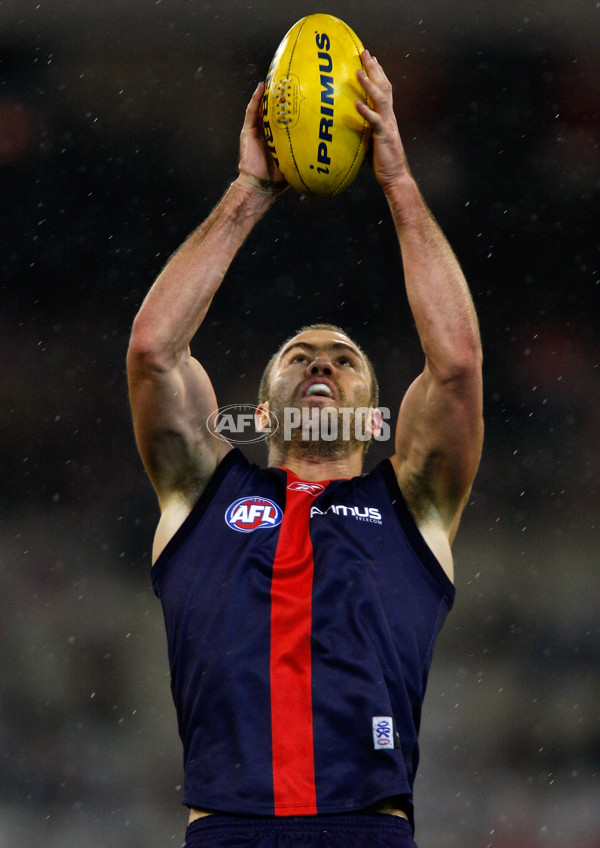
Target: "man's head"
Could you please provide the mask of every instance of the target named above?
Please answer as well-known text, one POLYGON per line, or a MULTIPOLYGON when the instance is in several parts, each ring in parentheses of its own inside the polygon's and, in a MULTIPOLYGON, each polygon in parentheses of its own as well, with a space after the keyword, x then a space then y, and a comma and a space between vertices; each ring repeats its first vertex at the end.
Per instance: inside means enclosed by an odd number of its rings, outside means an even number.
POLYGON ((274 414, 280 425, 270 441, 270 450, 277 450, 278 456, 286 456, 291 451, 314 457, 341 456, 357 450, 364 452, 372 435, 378 432, 381 415, 378 410, 378 385, 372 364, 362 349, 339 327, 329 324, 314 324, 303 328, 284 343, 268 362, 260 383, 258 420, 260 425, 261 410, 274 414))
POLYGON ((294 342, 306 342, 308 333, 308 342, 314 341, 313 336, 316 332, 321 338, 325 333, 332 343, 345 343, 359 355, 365 363, 370 379, 370 392, 369 405, 376 408, 379 401, 379 386, 373 366, 369 358, 361 348, 354 342, 350 338, 343 329, 335 325, 326 323, 316 323, 301 328, 298 332, 286 340, 270 359, 265 368, 260 382, 258 402, 260 404, 270 401, 271 378, 274 367, 286 349, 294 342))

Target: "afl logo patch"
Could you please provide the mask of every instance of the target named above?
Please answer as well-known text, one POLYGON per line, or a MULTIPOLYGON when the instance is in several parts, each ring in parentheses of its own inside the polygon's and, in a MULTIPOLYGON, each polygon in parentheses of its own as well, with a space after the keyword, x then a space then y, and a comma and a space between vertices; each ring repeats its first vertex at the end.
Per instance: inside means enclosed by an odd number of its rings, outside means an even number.
POLYGON ((250 533, 257 529, 277 527, 281 522, 283 517, 283 513, 280 507, 269 499, 256 496, 240 498, 230 505, 225 513, 225 521, 230 528, 239 532, 250 533))
POLYGON ((324 491, 325 487, 318 483, 311 483, 304 481, 292 481, 287 487, 288 490, 305 492, 313 496, 316 496, 320 494, 324 491))

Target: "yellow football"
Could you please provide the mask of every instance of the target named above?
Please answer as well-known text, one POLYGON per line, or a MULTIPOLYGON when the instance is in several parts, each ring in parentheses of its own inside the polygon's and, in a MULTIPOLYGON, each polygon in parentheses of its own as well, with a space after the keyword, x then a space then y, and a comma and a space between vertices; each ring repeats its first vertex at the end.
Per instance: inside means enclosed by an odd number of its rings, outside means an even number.
POLYGON ((356 100, 368 102, 366 94, 356 77, 356 71, 362 67, 360 56, 364 49, 360 40, 350 27, 341 20, 328 14, 313 14, 300 19, 287 33, 275 53, 267 75, 262 106, 263 128, 268 149, 286 179, 299 194, 325 197, 337 194, 349 186, 358 173, 367 151, 370 139, 370 126, 356 109, 356 100))

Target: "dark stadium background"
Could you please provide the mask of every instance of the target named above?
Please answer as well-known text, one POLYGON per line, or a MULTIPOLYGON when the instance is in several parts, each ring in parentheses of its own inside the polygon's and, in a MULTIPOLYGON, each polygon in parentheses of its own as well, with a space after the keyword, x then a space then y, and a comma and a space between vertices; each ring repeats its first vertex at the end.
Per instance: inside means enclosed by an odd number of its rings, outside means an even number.
MULTIPOLYGON (((592 0, 531 2, 330 0, 329 4, 182 0, 118 0, 101 3, 9 0, 0 4, 1 395, 0 573, 3 611, 0 620, 0 843, 8 848, 34 843, 52 848, 133 848, 182 844, 181 755, 170 696, 161 614, 149 582, 149 550, 158 508, 133 444, 123 369, 129 329, 139 303, 168 256, 211 209, 234 174, 244 106, 284 33, 299 17, 316 10, 337 14, 353 26, 393 79, 398 118, 413 171, 465 269, 480 316, 485 354, 486 440, 483 460, 456 544, 458 600, 440 641, 424 709, 421 769, 416 783, 417 839, 421 848, 596 848, 600 845, 599 605, 599 306, 600 66, 597 59, 600 9, 592 0)), ((382 405, 395 409, 408 383, 421 367, 421 356, 401 285, 398 251, 383 198, 366 166, 351 189, 331 201, 310 201, 289 192, 254 231, 220 291, 194 349, 213 377, 221 404, 253 401, 262 363, 284 337, 305 322, 322 319, 345 325, 373 357, 382 383, 382 405)), ((377 444, 367 458, 373 464, 388 448, 377 444)))

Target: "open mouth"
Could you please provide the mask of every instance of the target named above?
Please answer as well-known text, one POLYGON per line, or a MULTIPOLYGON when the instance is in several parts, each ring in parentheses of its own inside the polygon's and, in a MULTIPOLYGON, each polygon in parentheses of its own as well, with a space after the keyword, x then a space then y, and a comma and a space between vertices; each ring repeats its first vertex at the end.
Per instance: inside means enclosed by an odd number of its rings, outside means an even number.
POLYGON ((322 380, 315 379, 306 385, 302 392, 302 397, 322 397, 330 399, 335 399, 336 395, 334 390, 330 383, 322 380))
POLYGON ((305 396, 324 396, 329 398, 333 398, 333 394, 330 388, 324 384, 320 383, 317 383, 310 386, 308 390, 306 391, 305 396))

